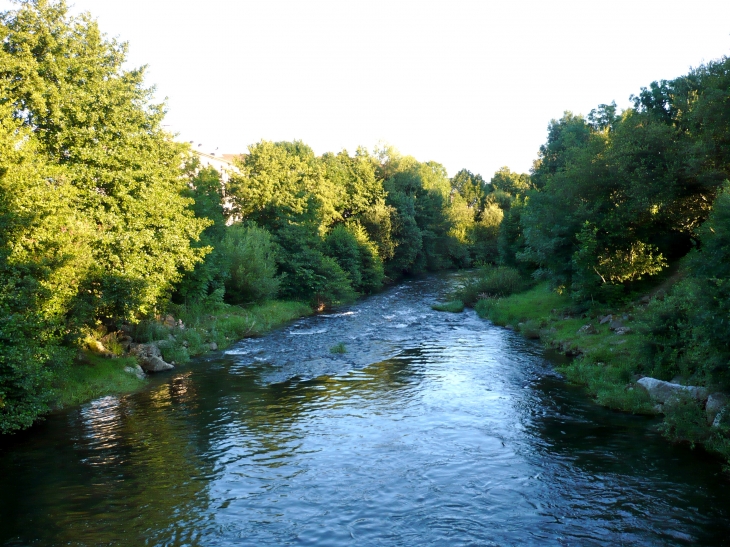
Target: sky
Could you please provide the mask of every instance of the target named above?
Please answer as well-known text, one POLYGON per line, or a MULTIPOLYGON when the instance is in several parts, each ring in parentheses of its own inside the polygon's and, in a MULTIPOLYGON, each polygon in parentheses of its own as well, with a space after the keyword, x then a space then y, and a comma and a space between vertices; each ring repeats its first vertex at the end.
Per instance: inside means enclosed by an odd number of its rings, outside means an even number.
MULTIPOLYGON (((546 137, 548 123, 567 110, 585 115, 599 104, 614 101, 622 108, 629 107, 629 97, 653 81, 681 76, 693 66, 730 54, 730 0, 657 1, 651 0, 510 1, 306 0, 123 0, 68 0, 73 14, 89 10, 107 35, 129 43, 128 66, 148 65, 147 81, 167 103, 169 129, 205 152, 241 153, 258 140, 303 140, 318 154, 386 143, 422 161, 433 160, 443 164, 451 177, 463 167, 488 179, 501 166, 527 173, 546 137)), ((0 0, 0 9, 9 9, 9 0, 0 0)))

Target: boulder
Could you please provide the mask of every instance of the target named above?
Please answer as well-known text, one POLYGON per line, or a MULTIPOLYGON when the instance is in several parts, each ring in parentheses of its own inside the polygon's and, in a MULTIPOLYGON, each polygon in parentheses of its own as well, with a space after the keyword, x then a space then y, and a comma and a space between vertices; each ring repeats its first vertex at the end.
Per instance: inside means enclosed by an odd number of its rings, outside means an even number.
POLYGON ((636 384, 646 389, 652 401, 663 404, 676 399, 683 395, 687 395, 703 403, 708 397, 708 393, 706 388, 694 386, 685 386, 648 377, 645 377, 638 380, 636 384))
POLYGON ((725 394, 717 392, 709 395, 705 408, 708 424, 713 424, 718 416, 726 406, 728 402, 728 398, 725 394))
POLYGON ((210 350, 212 351, 216 351, 218 348, 217 343, 213 342, 212 341, 209 345, 210 350))
POLYGON ((610 314, 605 316, 600 317, 599 322, 600 325, 607 324, 605 323, 609 323, 613 320, 613 316, 610 314))
POLYGON ((589 324, 584 325, 576 332, 579 334, 596 334, 599 332, 598 331, 594 325, 589 323, 589 324))
POLYGON ((143 370, 139 365, 135 365, 134 367, 130 367, 130 366, 124 368, 124 371, 128 373, 133 374, 139 379, 141 380, 145 378, 145 374, 143 370))
POLYGON ((620 328, 623 328, 624 324, 617 320, 614 320, 610 321, 609 326, 610 330, 614 331, 620 328))
POLYGON ((163 324, 168 327, 171 328, 175 326, 176 322, 173 316, 171 315, 167 315, 164 319, 163 324))
POLYGON ((175 367, 171 364, 164 361, 161 354, 159 347, 153 343, 154 344, 134 344, 130 349, 130 353, 136 357, 142 369, 148 372, 159 372, 174 369, 175 367))
POLYGON ((619 335, 623 335, 628 334, 632 331, 630 327, 624 327, 622 326, 615 329, 614 330, 615 334, 619 335))

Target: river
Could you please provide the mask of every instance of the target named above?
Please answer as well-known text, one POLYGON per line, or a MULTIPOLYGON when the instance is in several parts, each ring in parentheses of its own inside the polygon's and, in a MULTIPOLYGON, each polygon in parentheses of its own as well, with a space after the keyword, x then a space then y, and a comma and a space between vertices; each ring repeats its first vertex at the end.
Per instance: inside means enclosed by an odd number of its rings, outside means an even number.
POLYGON ((455 315, 430 310, 459 279, 452 274, 409 281, 335 312, 302 319, 260 338, 250 339, 151 380, 149 388, 133 395, 105 397, 50 417, 30 431, 3 440, 0 446, 0 545, 166 545, 175 546, 280 545, 507 546, 730 545, 730 481, 723 475, 720 463, 686 447, 668 445, 655 430, 657 419, 620 414, 598 407, 553 371, 556 357, 547 355, 539 345, 478 318, 471 310, 455 315), (331 353, 330 348, 344 342, 346 353, 331 353))

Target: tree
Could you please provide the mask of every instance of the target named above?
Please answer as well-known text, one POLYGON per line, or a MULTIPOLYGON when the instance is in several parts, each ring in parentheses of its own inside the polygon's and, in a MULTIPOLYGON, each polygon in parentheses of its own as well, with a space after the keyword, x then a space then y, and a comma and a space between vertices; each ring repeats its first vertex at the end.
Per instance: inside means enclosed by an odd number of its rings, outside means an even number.
POLYGON ((132 317, 138 313, 149 313, 180 277, 180 270, 192 268, 208 250, 191 248, 190 242, 197 239, 205 224, 188 210, 189 200, 181 195, 186 185, 180 169, 186 154, 186 146, 175 142, 161 127, 165 106, 151 103, 152 90, 144 86, 144 68, 125 70, 126 45, 105 37, 89 14, 71 18, 64 0, 26 0, 17 9, 0 15, 0 60, 3 104, 11 105, 13 119, 29 130, 40 154, 52 165, 62 169, 65 177, 76 190, 75 207, 97 229, 91 245, 95 268, 84 284, 85 308, 95 315, 109 318, 132 317))
POLYGON ((151 90, 143 86, 144 69, 123 70, 127 46, 106 39, 88 14, 70 18, 64 1, 30 0, 20 2, 17 10, 0 13, 0 430, 5 432, 29 426, 46 408, 49 383, 69 361, 81 327, 151 313, 181 276, 181 271, 192 268, 209 249, 190 246, 207 224, 188 209, 192 201, 182 195, 186 183, 181 167, 188 152, 161 129, 164 107, 150 103, 151 90))

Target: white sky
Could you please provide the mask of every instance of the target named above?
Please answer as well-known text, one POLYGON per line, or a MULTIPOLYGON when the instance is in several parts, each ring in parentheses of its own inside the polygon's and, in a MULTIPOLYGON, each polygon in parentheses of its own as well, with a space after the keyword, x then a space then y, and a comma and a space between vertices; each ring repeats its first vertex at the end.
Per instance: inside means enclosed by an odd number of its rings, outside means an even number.
MULTIPOLYGON (((420 160, 434 160, 444 164, 451 176, 463 167, 488 178, 503 164, 516 171, 527 171, 546 137, 548 122, 566 110, 586 114, 599 104, 615 100, 621 108, 629 106, 628 97, 654 80, 675 78, 701 63, 730 53, 730 0, 656 1, 652 0, 492 1, 205 0, 70 0, 73 12, 91 11, 105 33, 129 42, 131 65, 149 64, 148 82, 157 86, 159 98, 168 97, 168 125, 185 140, 194 140, 220 152, 240 153, 257 140, 302 140, 320 153, 386 142, 420 160)), ((0 9, 8 9, 8 0, 0 0, 0 9)))

